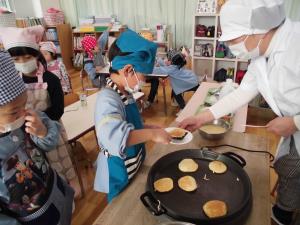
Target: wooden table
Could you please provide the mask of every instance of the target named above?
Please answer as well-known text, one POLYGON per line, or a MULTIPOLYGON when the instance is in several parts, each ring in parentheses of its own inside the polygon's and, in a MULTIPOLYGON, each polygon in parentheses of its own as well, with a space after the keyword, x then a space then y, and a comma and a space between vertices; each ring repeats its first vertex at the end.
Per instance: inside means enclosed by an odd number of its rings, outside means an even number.
MULTIPOLYGON (((190 116, 196 115, 195 114, 199 106, 203 104, 209 90, 209 89, 213 88, 217 88, 221 87, 222 83, 202 82, 200 86, 194 94, 180 114, 176 119, 177 123, 190 116)), ((246 128, 244 125, 246 124, 247 117, 247 113, 248 105, 244 105, 246 106, 241 107, 235 114, 233 122, 233 128, 232 126, 233 131, 240 132, 245 132, 246 128)))
MULTIPOLYGON (((78 101, 64 108, 64 113, 61 119, 67 133, 68 141, 72 148, 73 152, 74 152, 76 141, 84 135, 91 131, 95 131, 94 115, 97 96, 97 92, 87 97, 87 106, 81 106, 81 102, 78 101)), ((79 168, 76 153, 73 154, 73 161, 78 178, 81 190, 82 196, 83 197, 85 193, 83 185, 82 178, 79 168)), ((135 100, 141 99, 145 94, 141 92, 136 92, 133 96, 135 100)), ((95 135, 96 137, 96 132, 95 135)))
POLYGON ((152 78, 161 78, 163 81, 162 85, 163 89, 164 106, 164 112, 166 117, 167 115, 167 110, 166 95, 166 87, 165 82, 168 77, 168 75, 166 74, 162 75, 156 74, 148 74, 147 77, 152 78))
MULTIPOLYGON (((202 139, 197 132, 195 132, 193 141, 188 144, 182 146, 170 145, 163 145, 157 144, 147 154, 146 159, 138 174, 129 186, 117 197, 104 210, 94 223, 94 225, 156 225, 165 219, 162 218, 154 217, 144 206, 139 199, 141 194, 145 192, 146 179, 151 165, 164 155, 177 150, 189 148, 195 149, 201 146, 225 144, 233 144, 240 147, 255 150, 268 150, 268 143, 264 138, 254 135, 242 133, 230 132, 222 141, 213 142, 207 141, 202 139)), ((221 149, 216 149, 217 152, 232 151, 244 157, 247 163, 245 169, 249 176, 252 184, 253 200, 253 205, 251 213, 244 225, 270 225, 270 200, 269 185, 270 181, 269 172, 269 159, 267 155, 263 153, 251 153, 233 149, 231 148, 223 148, 221 149)))

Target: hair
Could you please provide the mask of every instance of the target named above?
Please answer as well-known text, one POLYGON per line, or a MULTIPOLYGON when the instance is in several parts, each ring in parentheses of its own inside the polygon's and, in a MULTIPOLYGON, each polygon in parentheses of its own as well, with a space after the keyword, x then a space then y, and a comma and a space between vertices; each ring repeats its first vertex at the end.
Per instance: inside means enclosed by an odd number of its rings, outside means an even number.
POLYGON ((171 60, 171 62, 172 64, 177 66, 178 68, 179 69, 180 69, 186 65, 186 63, 187 63, 185 58, 183 54, 179 53, 179 54, 174 55, 171 60))
MULTIPOLYGON (((122 52, 119 47, 118 47, 116 42, 118 41, 116 40, 115 40, 110 47, 109 51, 108 52, 108 58, 111 63, 115 57, 120 56, 125 56, 131 54, 131 52, 122 52)), ((114 70, 111 66, 109 70, 110 73, 114 73, 119 74, 117 70, 114 70)))
POLYGON ((37 58, 38 61, 42 64, 46 71, 47 67, 47 63, 44 57, 41 52, 35 49, 28 47, 14 47, 9 49, 8 50, 8 51, 12 57, 22 56, 26 55, 30 55, 37 58))

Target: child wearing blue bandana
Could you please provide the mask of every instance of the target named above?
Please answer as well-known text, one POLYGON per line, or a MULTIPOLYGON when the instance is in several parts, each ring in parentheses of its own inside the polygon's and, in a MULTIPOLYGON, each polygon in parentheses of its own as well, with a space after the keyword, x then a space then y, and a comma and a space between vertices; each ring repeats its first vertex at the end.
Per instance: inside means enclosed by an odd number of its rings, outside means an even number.
POLYGON ((159 143, 168 144, 171 138, 165 130, 155 125, 144 125, 136 103, 132 94, 138 91, 141 87, 145 80, 145 74, 151 74, 154 66, 157 45, 152 42, 146 40, 133 31, 128 29, 122 33, 110 48, 108 56, 111 63, 110 76, 107 80, 107 85, 99 93, 97 99, 95 113, 95 123, 98 141, 101 148, 97 161, 97 168, 94 186, 95 191, 107 193, 109 202, 115 197, 128 185, 140 168, 145 158, 145 141, 152 141, 159 143))

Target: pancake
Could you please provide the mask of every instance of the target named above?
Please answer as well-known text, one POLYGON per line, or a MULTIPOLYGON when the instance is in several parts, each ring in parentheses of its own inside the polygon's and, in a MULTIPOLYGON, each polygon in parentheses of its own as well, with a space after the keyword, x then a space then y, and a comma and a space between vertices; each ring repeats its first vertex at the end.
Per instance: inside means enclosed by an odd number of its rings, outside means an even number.
POLYGON ((217 160, 210 162, 209 165, 209 169, 214 173, 221 174, 226 172, 227 170, 227 168, 226 164, 222 163, 224 162, 219 161, 215 161, 217 160))
POLYGON ((217 200, 213 200, 206 202, 203 206, 203 210, 207 217, 211 218, 215 218, 225 216, 227 213, 227 207, 225 203, 225 202, 217 200))
POLYGON ((181 177, 178 181, 178 184, 181 189, 187 192, 191 192, 196 190, 197 188, 197 184, 195 179, 191 176, 183 176, 185 177, 181 177))
POLYGON ((183 129, 180 128, 176 128, 168 132, 172 138, 173 139, 177 140, 181 140, 187 135, 187 131, 183 129))
POLYGON ((182 159, 178 165, 179 170, 183 172, 195 172, 198 168, 198 164, 192 159, 183 159, 183 161, 182 159))
POLYGON ((226 128, 223 127, 218 125, 210 124, 209 125, 205 125, 199 128, 202 131, 208 134, 222 134, 226 132, 227 131, 226 128))
POLYGON ((154 183, 154 187, 155 191, 162 192, 168 192, 172 190, 174 186, 173 184, 173 180, 170 178, 163 178, 156 180, 154 183))

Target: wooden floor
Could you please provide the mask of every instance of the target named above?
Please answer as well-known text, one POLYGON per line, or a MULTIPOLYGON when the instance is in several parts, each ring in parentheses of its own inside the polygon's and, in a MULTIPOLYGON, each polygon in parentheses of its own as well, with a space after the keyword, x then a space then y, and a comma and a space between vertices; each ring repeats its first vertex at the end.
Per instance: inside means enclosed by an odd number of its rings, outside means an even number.
MULTIPOLYGON (((94 169, 83 159, 80 164, 81 170, 83 176, 86 193, 85 197, 79 200, 76 200, 76 209, 73 216, 72 225, 91 225, 93 222, 99 215, 107 204, 105 195, 98 193, 93 190, 94 174, 94 169)), ((163 103, 163 97, 161 88, 159 88, 158 99, 151 107, 142 113, 145 123, 160 125, 166 127, 176 118, 177 108, 170 106, 170 101, 171 91, 169 87, 167 89, 168 116, 164 116, 163 103)), ((97 157, 98 151, 95 138, 94 133, 89 133, 79 140, 82 145, 83 145, 85 154, 81 157, 85 159, 88 157, 91 161, 95 161, 97 157)), ((274 116, 269 112, 264 110, 259 113, 254 113, 250 108, 248 116, 248 124, 264 125, 274 116)), ((275 135, 268 132, 264 129, 259 129, 247 128, 247 133, 253 133, 266 138, 269 140, 269 148, 270 152, 275 153, 277 144, 280 139, 275 135)), ((72 84, 74 91, 80 93, 81 87, 79 76, 79 72, 75 71, 69 71, 72 79, 72 84)), ((270 191, 274 185, 277 178, 271 168, 270 173, 271 176, 270 191)), ((151 151, 153 143, 146 143, 147 151, 151 151)), ((143 90, 147 97, 150 87, 148 86, 143 90)), ((184 96, 188 100, 192 96, 188 94, 184 96)))

